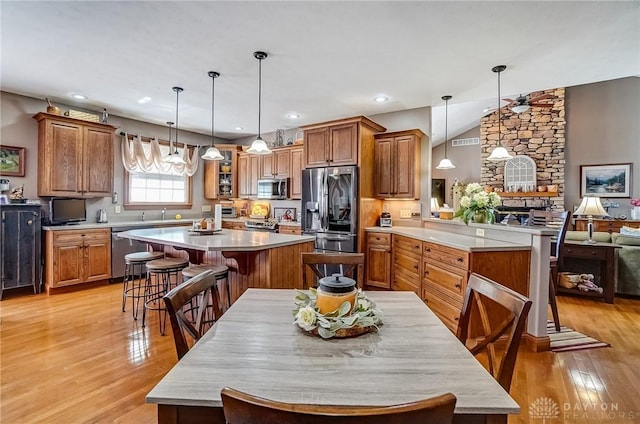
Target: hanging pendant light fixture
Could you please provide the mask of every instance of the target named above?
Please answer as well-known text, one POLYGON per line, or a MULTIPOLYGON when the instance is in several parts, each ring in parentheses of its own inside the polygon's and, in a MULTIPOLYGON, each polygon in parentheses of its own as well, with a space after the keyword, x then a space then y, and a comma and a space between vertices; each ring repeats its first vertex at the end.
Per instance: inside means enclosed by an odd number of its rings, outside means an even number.
POLYGON ((176 108, 175 131, 175 149, 173 152, 170 144, 170 151, 166 158, 165 157, 165 161, 174 164, 184 164, 186 163, 178 151, 178 113, 179 93, 183 91, 183 88, 177 86, 172 88, 175 93, 176 91, 176 108))
POLYGON ((209 71, 208 75, 212 80, 212 100, 211 135, 211 147, 208 148, 204 155, 201 156, 202 159, 207 160, 219 160, 224 159, 219 150, 215 147, 214 126, 214 117, 215 111, 214 107, 215 91, 215 79, 221 75, 217 72, 213 71, 209 71))
POLYGON ((445 145, 444 158, 440 162, 436 168, 436 169, 440 169, 444 170, 449 169, 453 169, 456 167, 452 163, 447 157, 448 133, 448 101, 453 97, 449 95, 445 95, 447 96, 442 96, 442 98, 445 102, 445 145))
POLYGON ((260 51, 256 51, 253 55, 257 59, 259 60, 259 99, 258 122, 258 134, 256 139, 252 143, 250 147, 247 151, 248 153, 253 154, 264 155, 272 153, 265 142, 261 137, 260 124, 261 126, 261 64, 262 60, 266 59, 268 55, 264 52, 260 51))
POLYGON ((498 141, 497 146, 491 153, 487 160, 492 161, 506 161, 514 157, 502 146, 501 139, 501 112, 500 105, 501 101, 500 86, 500 73, 506 69, 506 65, 499 65, 492 68, 492 71, 498 74, 498 97, 497 101, 498 121, 498 141))

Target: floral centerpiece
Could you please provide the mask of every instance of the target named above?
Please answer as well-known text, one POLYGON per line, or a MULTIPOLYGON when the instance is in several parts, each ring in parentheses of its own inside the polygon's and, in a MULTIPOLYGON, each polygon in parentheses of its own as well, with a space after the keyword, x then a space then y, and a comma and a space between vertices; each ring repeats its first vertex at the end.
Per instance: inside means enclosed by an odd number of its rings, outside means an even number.
POLYGON ((494 213, 495 208, 500 205, 501 199, 497 193, 493 192, 487 193, 479 183, 469 183, 465 190, 465 194, 460 200, 461 209, 456 212, 455 217, 461 217, 466 225, 471 220, 478 223, 491 223, 495 222, 494 213))
POLYGON ((631 219, 636 220, 640 220, 640 198, 636 198, 638 199, 631 199, 630 203, 633 207, 631 211, 631 219))
POLYGON ((336 337, 349 337, 372 331, 377 331, 379 325, 382 325, 383 314, 373 301, 369 300, 361 289, 358 289, 353 307, 350 302, 346 301, 336 310, 322 315, 316 306, 317 294, 316 289, 312 288, 308 292, 298 291, 295 302, 296 308, 292 311, 295 319, 294 323, 307 332, 317 334, 325 339, 336 337))

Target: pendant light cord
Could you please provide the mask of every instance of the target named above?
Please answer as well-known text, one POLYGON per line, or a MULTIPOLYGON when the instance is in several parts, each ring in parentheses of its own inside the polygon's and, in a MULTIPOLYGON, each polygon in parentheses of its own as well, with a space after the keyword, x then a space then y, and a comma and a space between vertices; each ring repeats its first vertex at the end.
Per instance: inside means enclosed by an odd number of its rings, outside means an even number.
POLYGON ((211 120, 212 124, 212 142, 211 146, 215 148, 214 131, 214 114, 215 106, 214 102, 215 97, 214 92, 215 94, 215 80, 217 76, 216 73, 210 73, 210 75, 212 79, 212 116, 211 120))
POLYGON ((258 138, 261 138, 261 64, 263 59, 259 57, 259 101, 258 122, 258 138))
POLYGON ((179 126, 178 123, 178 119, 179 113, 178 115, 179 107, 179 93, 184 90, 180 87, 175 86, 177 87, 173 87, 173 89, 176 93, 176 109, 175 130, 175 135, 176 133, 175 142, 175 150, 174 154, 179 154, 178 151, 178 130, 179 126))
POLYGON ((498 144, 501 148, 502 147, 501 138, 501 120, 500 101, 501 97, 500 84, 500 77, 501 71, 497 71, 498 77, 498 97, 497 101, 498 115, 498 144))
POLYGON ((447 159, 448 158, 447 153, 447 149, 448 139, 447 141, 448 135, 448 100, 450 99, 446 99, 445 102, 445 159, 447 159))

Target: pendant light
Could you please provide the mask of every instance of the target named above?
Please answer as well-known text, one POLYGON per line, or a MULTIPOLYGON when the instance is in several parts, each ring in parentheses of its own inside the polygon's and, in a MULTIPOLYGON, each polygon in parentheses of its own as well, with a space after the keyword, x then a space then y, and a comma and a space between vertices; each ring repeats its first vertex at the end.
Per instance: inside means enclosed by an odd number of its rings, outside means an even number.
POLYGON ((257 51, 252 55, 259 60, 259 99, 258 122, 258 134, 257 138, 253 141, 250 147, 247 151, 248 153, 262 155, 271 154, 272 152, 268 147, 264 140, 261 137, 260 124, 261 126, 261 61, 268 57, 267 53, 261 51, 257 51))
POLYGON ((215 79, 221 75, 217 72, 213 71, 209 71, 208 75, 212 80, 212 99, 211 136, 211 147, 208 148, 204 155, 201 156, 202 159, 207 160, 219 160, 224 159, 219 150, 215 147, 214 128, 214 114, 215 84, 215 79))
POLYGON ((170 152, 165 159, 165 161, 174 164, 184 164, 186 163, 180 155, 178 151, 178 109, 179 93, 183 91, 183 88, 177 86, 172 88, 175 93, 176 91, 176 108, 175 131, 175 151, 171 152, 171 144, 170 147, 170 152))
POLYGON ((492 68, 493 72, 497 73, 498 77, 498 97, 497 101, 498 121, 498 141, 497 146, 491 153, 487 160, 492 161, 506 161, 514 157, 502 146, 501 141, 501 112, 500 105, 501 101, 500 86, 500 73, 506 69, 506 65, 499 65, 492 68))
POLYGON ((442 98, 445 102, 445 147, 444 158, 440 162, 436 168, 436 169, 440 169, 444 170, 449 169, 453 169, 456 167, 452 163, 447 157, 448 134, 447 129, 448 131, 447 123, 448 125, 448 101, 453 97, 449 95, 445 95, 447 96, 442 96, 442 98))

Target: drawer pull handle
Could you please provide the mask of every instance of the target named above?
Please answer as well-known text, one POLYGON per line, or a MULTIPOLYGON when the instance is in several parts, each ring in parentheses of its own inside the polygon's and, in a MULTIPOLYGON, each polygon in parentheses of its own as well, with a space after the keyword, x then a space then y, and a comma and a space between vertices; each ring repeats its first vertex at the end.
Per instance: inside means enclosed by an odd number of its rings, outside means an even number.
POLYGON ((461 285, 459 284, 455 284, 455 288, 460 289, 461 287, 461 285))
POLYGON ((458 262, 463 262, 463 258, 459 257, 457 259, 458 262))
POLYGON ((454 320, 454 321, 458 322, 456 321, 459 321, 459 317, 455 317, 454 320))
POLYGON ((425 248, 425 252, 431 252, 431 249, 429 248, 425 248))
POLYGON ((418 265, 414 265, 413 268, 416 270, 418 270, 418 265))

